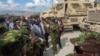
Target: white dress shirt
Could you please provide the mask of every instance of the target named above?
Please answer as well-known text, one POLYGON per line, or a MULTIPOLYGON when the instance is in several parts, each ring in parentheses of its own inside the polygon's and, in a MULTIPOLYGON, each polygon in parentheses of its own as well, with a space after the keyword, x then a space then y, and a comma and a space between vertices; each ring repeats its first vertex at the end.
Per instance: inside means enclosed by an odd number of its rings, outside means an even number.
POLYGON ((13 30, 14 28, 14 23, 9 23, 9 30, 13 30))

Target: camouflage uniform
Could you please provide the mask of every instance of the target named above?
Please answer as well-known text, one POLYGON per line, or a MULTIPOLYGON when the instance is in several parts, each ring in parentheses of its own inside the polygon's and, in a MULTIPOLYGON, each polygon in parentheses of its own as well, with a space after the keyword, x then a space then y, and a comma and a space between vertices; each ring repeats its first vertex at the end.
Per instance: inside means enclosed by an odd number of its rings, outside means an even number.
POLYGON ((4 34, 3 33, 7 31, 7 30, 4 23, 5 21, 5 19, 1 17, 0 18, 0 35, 4 34))
POLYGON ((24 43, 25 43, 25 45, 23 50, 25 50, 24 52, 24 54, 26 54, 26 56, 39 56, 40 52, 40 50, 44 48, 44 46, 43 45, 45 45, 44 43, 41 45, 41 40, 36 37, 35 36, 34 32, 27 30, 27 27, 25 26, 26 25, 26 23, 23 23, 23 25, 22 25, 20 30, 22 31, 23 34, 24 34, 24 36, 26 36, 26 38, 24 37, 24 43), (30 39, 29 39, 30 36, 30 39), (29 35, 31 35, 29 36, 29 35), (27 36, 28 36, 28 37, 27 36), (25 50, 26 49, 26 50, 25 50))
POLYGON ((1 40, 0 38, 0 56, 1 56, 1 54, 4 56, 25 56, 23 55, 30 56, 37 56, 41 47, 40 44, 35 42, 34 37, 34 33, 31 33, 31 31, 29 31, 27 26, 28 26, 26 22, 23 22, 19 30, 17 29, 18 30, 5 31, 6 28, 5 28, 3 23, 4 21, 4 19, 0 19, 0 34, 1 34, 5 33, 3 37, 2 38, 1 40), (30 37, 30 33, 32 38, 33 39, 28 38, 30 37), (1 22, 2 20, 3 22, 1 22), (3 29, 5 30, 2 30, 3 29))
POLYGON ((51 42, 52 40, 54 54, 58 53, 57 52, 57 48, 58 40, 59 35, 58 26, 56 23, 52 22, 50 24, 50 30, 51 42))
MULTIPOLYGON (((1 52, 0 56, 2 53, 3 56, 20 56, 21 48, 23 47, 25 39, 23 39, 29 37, 25 35, 27 34, 24 35, 22 31, 18 30, 4 31, 2 29, 6 29, 3 24, 3 23, 0 22, 0 30, 1 30, 3 31, 0 31, 1 32, 5 33, 4 34, 4 36, 2 36, 1 40, 0 38, 0 54, 1 52), (15 54, 16 54, 17 55, 15 55, 15 54)), ((1 22, 1 18, 0 20, 1 22)), ((4 19, 3 18, 3 20, 4 20, 4 19)), ((27 31, 27 33, 28 33, 28 32, 27 31)))

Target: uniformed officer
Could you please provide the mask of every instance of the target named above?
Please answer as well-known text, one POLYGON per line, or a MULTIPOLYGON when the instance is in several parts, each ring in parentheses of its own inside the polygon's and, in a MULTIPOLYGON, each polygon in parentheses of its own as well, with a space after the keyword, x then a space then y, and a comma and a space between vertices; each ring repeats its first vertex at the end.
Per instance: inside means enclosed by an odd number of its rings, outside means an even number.
POLYGON ((56 24, 55 20, 51 20, 50 23, 50 33, 51 39, 53 46, 54 54, 58 53, 57 52, 57 44, 59 44, 59 47, 62 48, 61 46, 61 42, 59 41, 60 37, 60 31, 59 33, 57 22, 56 24))

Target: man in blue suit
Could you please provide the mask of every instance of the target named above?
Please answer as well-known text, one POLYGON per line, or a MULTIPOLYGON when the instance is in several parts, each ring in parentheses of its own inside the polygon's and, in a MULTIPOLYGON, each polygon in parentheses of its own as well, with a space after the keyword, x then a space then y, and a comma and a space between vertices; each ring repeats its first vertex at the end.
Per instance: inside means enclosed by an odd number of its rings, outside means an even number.
MULTIPOLYGON (((40 17, 35 17, 34 19, 34 23, 32 29, 33 27, 32 31, 34 32, 35 36, 39 38, 42 42, 45 40, 45 32, 44 25, 39 18, 40 17)), ((44 47, 44 45, 42 45, 43 43, 41 45, 43 48, 43 49, 40 50, 40 52, 39 56, 43 56, 44 47)))
POLYGON ((45 39, 45 32, 44 25, 40 20, 40 19, 36 17, 37 18, 34 18, 33 31, 35 33, 35 37, 36 36, 40 38, 45 39))

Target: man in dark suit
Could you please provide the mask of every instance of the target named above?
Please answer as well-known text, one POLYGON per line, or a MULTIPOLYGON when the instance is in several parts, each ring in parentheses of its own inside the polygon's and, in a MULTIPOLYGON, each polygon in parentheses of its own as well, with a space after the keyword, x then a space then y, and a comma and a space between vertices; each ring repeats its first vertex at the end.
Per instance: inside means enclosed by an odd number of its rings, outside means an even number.
POLYGON ((14 29, 20 29, 20 21, 16 21, 14 24, 14 29))
POLYGON ((43 56, 44 47, 46 46, 42 45, 45 43, 43 43, 45 39, 45 32, 44 25, 39 18, 40 17, 35 17, 34 19, 34 23, 32 29, 33 27, 32 31, 34 32, 35 36, 41 40, 41 47, 43 48, 41 48, 39 56, 43 56))

